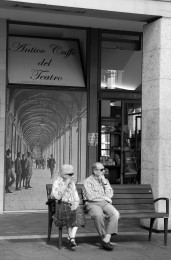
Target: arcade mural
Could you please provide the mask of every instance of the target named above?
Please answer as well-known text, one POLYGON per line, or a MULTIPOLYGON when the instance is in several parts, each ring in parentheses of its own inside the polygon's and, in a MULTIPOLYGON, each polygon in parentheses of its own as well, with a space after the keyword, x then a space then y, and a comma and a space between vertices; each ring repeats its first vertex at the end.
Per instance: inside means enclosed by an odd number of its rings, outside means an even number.
POLYGON ((87 137, 86 133, 87 127, 87 93, 83 91, 79 91, 69 90, 71 91, 33 89, 7 88, 6 147, 5 178, 5 211, 11 211, 34 210, 42 210, 46 209, 46 184, 53 182, 57 175, 60 175, 61 164, 68 163, 74 165, 74 180, 78 183, 82 181, 86 175, 86 151, 87 137))

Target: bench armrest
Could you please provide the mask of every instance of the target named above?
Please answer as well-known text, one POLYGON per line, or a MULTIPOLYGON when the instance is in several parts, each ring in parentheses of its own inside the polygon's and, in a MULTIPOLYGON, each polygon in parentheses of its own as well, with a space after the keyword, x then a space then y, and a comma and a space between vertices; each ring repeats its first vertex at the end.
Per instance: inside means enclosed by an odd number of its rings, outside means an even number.
POLYGON ((161 200, 165 200, 166 202, 166 212, 169 216, 169 199, 165 197, 161 197, 156 199, 155 198, 154 203, 161 200))
POLYGON ((58 204, 62 203, 60 202, 62 201, 55 199, 50 199, 52 198, 48 199, 48 202, 47 200, 46 205, 52 205, 50 204, 55 203, 55 205, 58 204))
POLYGON ((49 198, 47 202, 46 201, 46 205, 51 205, 51 203, 57 201, 54 199, 49 198))

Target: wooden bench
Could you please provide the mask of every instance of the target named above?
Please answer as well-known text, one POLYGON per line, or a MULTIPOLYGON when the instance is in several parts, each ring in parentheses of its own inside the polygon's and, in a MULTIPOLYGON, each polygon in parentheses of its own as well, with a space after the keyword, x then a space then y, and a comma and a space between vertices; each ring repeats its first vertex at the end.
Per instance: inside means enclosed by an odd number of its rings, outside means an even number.
MULTIPOLYGON (((112 199, 112 203, 120 213, 120 219, 150 219, 149 236, 149 241, 151 241, 151 236, 155 219, 160 218, 164 218, 164 245, 167 245, 168 222, 169 212, 169 199, 164 197, 159 198, 154 200, 153 196, 152 189, 150 185, 121 185, 111 185, 114 190, 114 196, 112 199), (155 209, 155 203, 160 200, 164 200, 166 204, 165 212, 157 212, 155 209)), ((52 186, 51 184, 47 184, 46 187, 48 200, 46 204, 48 205, 48 242, 50 241, 52 225, 53 220, 52 216, 54 208, 58 202, 50 199, 50 197, 52 186)), ((76 184, 77 190, 80 197, 80 205, 84 208, 84 202, 82 198, 82 190, 83 184, 76 184)), ((62 227, 59 227, 59 250, 62 245, 62 227)), ((92 219, 89 215, 85 213, 86 219, 92 219)))

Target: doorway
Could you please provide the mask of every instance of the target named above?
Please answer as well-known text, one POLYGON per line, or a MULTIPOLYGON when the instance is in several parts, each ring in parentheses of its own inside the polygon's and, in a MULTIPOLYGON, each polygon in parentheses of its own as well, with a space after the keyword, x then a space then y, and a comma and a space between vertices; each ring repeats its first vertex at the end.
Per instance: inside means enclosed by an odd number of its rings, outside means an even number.
POLYGON ((141 171, 141 100, 103 100, 103 99, 99 101, 99 154, 99 160, 105 167, 105 175, 109 180, 111 184, 138 184, 142 181, 140 179, 141 171))

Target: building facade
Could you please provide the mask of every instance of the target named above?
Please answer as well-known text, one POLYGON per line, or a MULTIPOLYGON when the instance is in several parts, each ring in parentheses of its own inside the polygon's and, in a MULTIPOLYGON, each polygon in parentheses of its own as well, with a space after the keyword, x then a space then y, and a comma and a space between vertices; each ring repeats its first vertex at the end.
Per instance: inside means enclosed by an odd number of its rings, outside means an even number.
MULTIPOLYGON (((5 162, 6 150, 10 149, 14 161, 18 152, 25 154, 30 151, 34 154, 34 162, 39 158, 49 158, 52 153, 56 160, 56 172, 60 171, 61 163, 72 163, 75 169, 77 182, 82 182, 91 172, 91 164, 96 161, 102 161, 106 166, 110 181, 115 184, 124 183, 140 184, 147 183, 151 184, 154 192, 154 197, 171 197, 170 189, 171 179, 170 171, 171 159, 171 140, 170 105, 171 93, 169 85, 171 78, 170 60, 171 32, 171 3, 167 1, 127 0, 115 1, 108 0, 103 3, 99 1, 67 1, 67 4, 62 1, 40 1, 1 1, 0 8, 0 98, 0 149, 1 153, 0 162, 0 212, 10 211, 15 203, 15 196, 5 193, 6 177, 6 167, 5 162), (126 164, 127 159, 131 159, 131 165, 126 164), (59 61, 57 55, 63 58, 59 61), (140 177, 135 179, 138 173, 140 177)), ((35 195, 34 190, 28 194, 23 193, 24 201, 20 201, 21 209, 18 205, 14 210, 39 210, 38 204, 45 203, 37 199, 36 205, 28 205, 35 195)), ((159 219, 156 223, 156 229, 163 229, 163 224, 159 219)), ((157 205, 158 210, 164 210, 165 205, 161 203, 157 205)))

